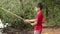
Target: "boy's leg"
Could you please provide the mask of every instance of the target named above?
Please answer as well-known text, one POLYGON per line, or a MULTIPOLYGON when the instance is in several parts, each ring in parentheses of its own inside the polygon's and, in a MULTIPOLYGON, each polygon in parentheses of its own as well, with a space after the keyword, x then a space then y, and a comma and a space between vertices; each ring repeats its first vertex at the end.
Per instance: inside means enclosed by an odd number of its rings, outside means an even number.
POLYGON ((40 34, 42 33, 42 30, 40 30, 40 34))
POLYGON ((34 34, 41 34, 42 30, 34 30, 34 34))

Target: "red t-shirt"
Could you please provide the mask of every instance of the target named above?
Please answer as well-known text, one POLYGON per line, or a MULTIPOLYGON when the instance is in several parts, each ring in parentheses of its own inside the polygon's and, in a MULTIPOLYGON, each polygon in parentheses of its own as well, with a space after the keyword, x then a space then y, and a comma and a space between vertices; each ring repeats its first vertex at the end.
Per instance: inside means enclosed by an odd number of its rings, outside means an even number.
POLYGON ((42 30, 42 24, 43 16, 42 11, 38 11, 40 12, 37 12, 35 23, 36 21, 37 23, 38 24, 34 25, 34 30, 42 30))

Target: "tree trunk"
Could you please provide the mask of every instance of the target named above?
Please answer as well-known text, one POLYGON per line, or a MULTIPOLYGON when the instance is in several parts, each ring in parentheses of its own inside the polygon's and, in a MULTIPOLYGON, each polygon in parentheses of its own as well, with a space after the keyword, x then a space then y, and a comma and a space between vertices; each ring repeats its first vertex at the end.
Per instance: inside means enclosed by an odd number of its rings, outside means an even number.
POLYGON ((23 9, 23 4, 22 0, 20 0, 20 8, 23 9))

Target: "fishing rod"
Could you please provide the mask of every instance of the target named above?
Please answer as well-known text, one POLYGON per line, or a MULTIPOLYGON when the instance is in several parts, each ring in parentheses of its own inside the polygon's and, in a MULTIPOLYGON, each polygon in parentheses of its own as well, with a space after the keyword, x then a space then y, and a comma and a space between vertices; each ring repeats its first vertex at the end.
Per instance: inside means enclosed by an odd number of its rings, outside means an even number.
POLYGON ((15 14, 5 9, 0 7, 0 9, 1 9, 15 16, 20 19, 22 19, 26 24, 25 19, 22 18, 22 17, 15 14))

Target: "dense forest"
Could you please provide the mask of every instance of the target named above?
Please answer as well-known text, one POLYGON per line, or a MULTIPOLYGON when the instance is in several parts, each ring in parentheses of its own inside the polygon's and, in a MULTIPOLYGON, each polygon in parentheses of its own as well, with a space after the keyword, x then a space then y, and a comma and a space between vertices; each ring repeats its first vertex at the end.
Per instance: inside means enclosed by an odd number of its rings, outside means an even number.
POLYGON ((0 0, 0 19, 2 19, 2 21, 4 24, 7 23, 11 24, 12 27, 17 28, 24 29, 28 28, 32 28, 32 27, 28 22, 27 24, 25 23, 24 22, 21 18, 26 19, 31 19, 35 18, 35 14, 36 14, 34 10, 35 5, 40 2, 41 3, 43 4, 43 16, 44 14, 43 24, 53 25, 56 26, 60 26, 60 0, 0 0))

